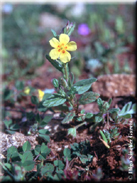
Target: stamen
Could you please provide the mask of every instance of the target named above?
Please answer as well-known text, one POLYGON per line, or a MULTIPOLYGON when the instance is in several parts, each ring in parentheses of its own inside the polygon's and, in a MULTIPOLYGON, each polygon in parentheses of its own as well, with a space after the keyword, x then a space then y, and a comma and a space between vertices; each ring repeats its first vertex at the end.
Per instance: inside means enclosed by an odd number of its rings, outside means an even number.
POLYGON ((65 51, 65 50, 63 50, 62 52, 64 55, 65 51))

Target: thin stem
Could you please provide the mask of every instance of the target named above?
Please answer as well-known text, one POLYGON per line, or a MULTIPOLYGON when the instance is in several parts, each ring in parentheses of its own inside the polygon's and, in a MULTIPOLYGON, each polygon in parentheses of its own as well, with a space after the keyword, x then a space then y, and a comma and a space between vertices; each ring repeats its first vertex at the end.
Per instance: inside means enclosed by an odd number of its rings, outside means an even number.
POLYGON ((87 124, 87 122, 85 120, 84 122, 80 124, 75 127, 76 129, 85 124, 87 124))
POLYGON ((0 162, 0 164, 3 168, 10 176, 12 178, 13 178, 14 181, 14 176, 10 173, 6 167, 0 162))
POLYGON ((64 65, 65 77, 65 78, 68 83, 69 76, 68 63, 65 63, 64 65))

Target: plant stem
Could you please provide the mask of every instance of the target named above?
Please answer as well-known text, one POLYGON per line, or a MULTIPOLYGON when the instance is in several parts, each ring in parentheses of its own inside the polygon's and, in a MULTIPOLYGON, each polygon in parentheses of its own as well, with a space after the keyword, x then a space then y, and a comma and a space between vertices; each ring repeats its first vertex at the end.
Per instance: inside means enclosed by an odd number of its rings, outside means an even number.
POLYGON ((64 65, 65 77, 65 78, 68 83, 69 75, 68 63, 65 63, 64 65))
POLYGON ((76 129, 85 124, 87 124, 87 122, 85 120, 84 122, 80 124, 75 127, 76 129))

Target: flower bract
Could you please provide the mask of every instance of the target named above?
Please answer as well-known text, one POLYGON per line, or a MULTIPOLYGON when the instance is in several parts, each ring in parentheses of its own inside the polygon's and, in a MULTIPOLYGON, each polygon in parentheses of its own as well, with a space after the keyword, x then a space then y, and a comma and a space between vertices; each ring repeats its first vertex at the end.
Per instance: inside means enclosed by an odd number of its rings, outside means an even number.
POLYGON ((66 34, 60 34, 59 39, 59 40, 55 38, 52 38, 49 42, 50 44, 54 49, 51 50, 49 54, 49 55, 53 60, 57 60, 55 59, 60 58, 61 62, 66 63, 70 61, 71 60, 71 56, 69 52, 67 51, 75 51, 77 48, 77 46, 75 42, 73 41, 71 41, 69 42, 70 39, 68 35, 66 34))

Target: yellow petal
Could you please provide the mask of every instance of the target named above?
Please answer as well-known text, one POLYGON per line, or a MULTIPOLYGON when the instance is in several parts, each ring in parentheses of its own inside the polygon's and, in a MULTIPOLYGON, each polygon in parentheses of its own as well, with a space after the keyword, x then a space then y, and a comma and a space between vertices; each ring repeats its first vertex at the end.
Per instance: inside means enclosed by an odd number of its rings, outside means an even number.
POLYGON ((24 89, 24 93, 28 95, 30 92, 30 88, 29 87, 25 87, 24 89))
POLYGON ((40 101, 42 101, 44 94, 44 92, 42 90, 38 89, 38 96, 40 101))
POLYGON ((52 38, 49 42, 51 46, 55 48, 60 44, 58 40, 56 38, 52 38))
POLYGON ((65 50, 71 51, 75 51, 77 48, 77 44, 73 41, 69 42, 66 46, 67 46, 67 49, 65 50))
POLYGON ((66 45, 69 41, 70 39, 68 35, 66 34, 60 34, 59 39, 60 43, 64 43, 66 45))
POLYGON ((60 60, 64 63, 66 63, 70 61, 71 57, 70 53, 66 51, 64 52, 66 53, 61 53, 60 56, 60 60))
POLYGON ((55 60, 59 57, 60 53, 60 51, 59 53, 57 49, 52 49, 49 54, 50 57, 54 60, 55 60))

